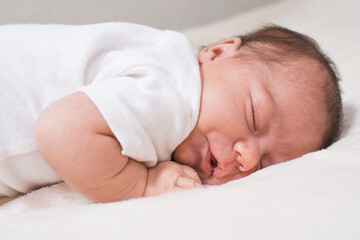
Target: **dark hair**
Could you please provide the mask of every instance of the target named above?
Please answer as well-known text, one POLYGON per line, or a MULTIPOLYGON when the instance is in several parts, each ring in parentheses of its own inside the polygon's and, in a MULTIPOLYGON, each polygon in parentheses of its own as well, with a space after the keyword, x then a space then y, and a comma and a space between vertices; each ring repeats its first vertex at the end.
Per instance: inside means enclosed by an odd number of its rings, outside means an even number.
POLYGON ((319 63, 326 73, 325 83, 323 87, 326 100, 327 116, 328 126, 324 133, 322 143, 320 149, 328 147, 339 137, 341 129, 343 116, 341 93, 339 83, 340 79, 334 62, 324 53, 313 39, 307 36, 276 25, 267 25, 259 29, 246 35, 238 36, 242 41, 242 48, 246 48, 256 55, 259 59, 268 63, 270 62, 283 63, 296 58, 303 57, 314 60, 319 63))

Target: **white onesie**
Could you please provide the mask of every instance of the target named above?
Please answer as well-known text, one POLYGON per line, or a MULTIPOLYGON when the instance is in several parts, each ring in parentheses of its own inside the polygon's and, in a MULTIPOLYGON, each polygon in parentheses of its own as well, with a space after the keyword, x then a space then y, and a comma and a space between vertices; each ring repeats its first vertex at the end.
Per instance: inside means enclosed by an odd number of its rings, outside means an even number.
POLYGON ((9 196, 28 192, 33 189, 61 181, 60 177, 50 168, 37 149, 33 133, 34 123, 41 112, 53 102, 76 91, 82 91, 88 95, 98 108, 123 148, 123 154, 142 162, 149 167, 154 166, 159 161, 169 160, 173 151, 189 134, 196 124, 199 111, 201 88, 201 82, 197 58, 188 41, 182 34, 172 31, 161 31, 148 27, 126 23, 105 23, 101 24, 77 26, 57 25, 10 25, 0 26, 0 196, 9 196))

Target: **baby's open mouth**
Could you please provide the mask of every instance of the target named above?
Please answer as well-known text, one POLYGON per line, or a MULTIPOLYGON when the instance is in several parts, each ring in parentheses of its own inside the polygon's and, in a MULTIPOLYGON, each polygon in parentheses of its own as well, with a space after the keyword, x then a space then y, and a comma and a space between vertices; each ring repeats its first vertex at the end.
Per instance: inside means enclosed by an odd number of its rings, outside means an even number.
POLYGON ((213 155, 211 157, 211 165, 213 169, 217 167, 218 165, 217 161, 213 155))

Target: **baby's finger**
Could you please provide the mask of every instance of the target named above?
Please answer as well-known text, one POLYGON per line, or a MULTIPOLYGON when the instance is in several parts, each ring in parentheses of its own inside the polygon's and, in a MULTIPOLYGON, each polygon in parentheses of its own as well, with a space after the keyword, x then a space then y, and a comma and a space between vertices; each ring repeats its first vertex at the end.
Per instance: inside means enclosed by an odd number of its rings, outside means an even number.
MULTIPOLYGON (((171 190, 171 192, 174 192, 187 190, 194 189, 192 188, 187 188, 174 186, 171 190)), ((205 186, 200 184, 196 183, 196 187, 194 188, 206 188, 205 186)))
POLYGON ((176 192, 181 191, 188 190, 190 189, 178 187, 173 187, 171 190, 171 192, 176 192))
POLYGON ((201 181, 196 171, 190 167, 184 167, 183 170, 186 175, 192 179, 194 179, 196 182, 201 184, 201 181))
POLYGON ((195 188, 198 183, 193 179, 189 178, 187 178, 179 176, 177 180, 176 186, 183 188, 195 188))

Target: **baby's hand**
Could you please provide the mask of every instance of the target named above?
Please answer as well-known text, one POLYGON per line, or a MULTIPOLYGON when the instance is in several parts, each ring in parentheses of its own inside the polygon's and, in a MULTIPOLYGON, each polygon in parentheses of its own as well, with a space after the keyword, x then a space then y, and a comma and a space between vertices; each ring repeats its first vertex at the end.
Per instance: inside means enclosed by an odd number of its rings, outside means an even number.
POLYGON ((155 167, 148 169, 147 185, 146 187, 144 196, 154 196, 169 192, 184 190, 198 187, 202 187, 200 178, 199 177, 195 170, 188 166, 179 164, 175 162, 167 161, 166 162, 162 162, 156 165, 155 167))

